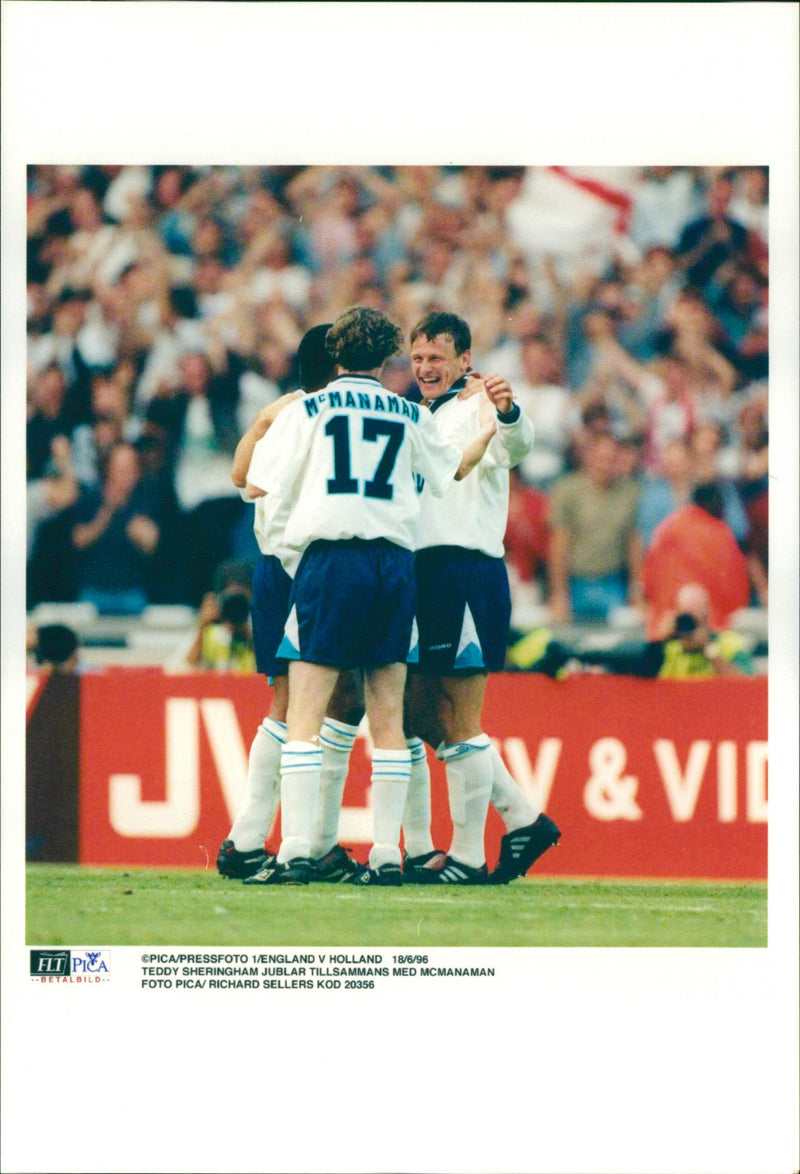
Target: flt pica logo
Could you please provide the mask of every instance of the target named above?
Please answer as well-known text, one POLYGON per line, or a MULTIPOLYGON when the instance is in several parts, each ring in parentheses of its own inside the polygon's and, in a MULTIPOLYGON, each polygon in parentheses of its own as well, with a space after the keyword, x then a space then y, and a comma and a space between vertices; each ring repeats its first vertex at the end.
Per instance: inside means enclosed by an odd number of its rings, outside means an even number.
POLYGON ((68 950, 47 949, 30 951, 30 977, 41 982, 95 983, 109 981, 110 956, 108 951, 98 950, 68 950))

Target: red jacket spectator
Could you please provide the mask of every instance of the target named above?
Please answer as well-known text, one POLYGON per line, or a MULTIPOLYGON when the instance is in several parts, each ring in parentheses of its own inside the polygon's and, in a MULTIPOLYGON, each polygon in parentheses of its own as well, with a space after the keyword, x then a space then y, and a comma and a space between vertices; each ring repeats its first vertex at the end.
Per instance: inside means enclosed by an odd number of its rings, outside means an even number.
POLYGON ((671 622, 677 591, 687 583, 698 583, 707 589, 710 599, 710 627, 718 631, 724 629, 733 613, 749 603, 749 586, 747 562, 731 529, 721 518, 722 508, 721 494, 716 484, 697 486, 692 502, 681 507, 657 526, 644 561, 643 572, 644 593, 648 604, 648 634, 651 639, 663 638, 663 624, 671 622))
POLYGON ((507 559, 523 582, 534 582, 546 567, 549 548, 549 532, 548 519, 549 499, 544 491, 524 485, 517 474, 511 470, 508 522, 504 542, 507 559))

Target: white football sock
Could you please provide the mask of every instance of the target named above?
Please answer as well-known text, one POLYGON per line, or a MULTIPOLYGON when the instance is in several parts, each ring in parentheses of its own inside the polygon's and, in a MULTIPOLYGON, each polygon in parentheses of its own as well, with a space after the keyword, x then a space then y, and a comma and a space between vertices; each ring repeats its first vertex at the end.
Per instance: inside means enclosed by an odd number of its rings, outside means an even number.
POLYGON ((282 748, 285 742, 286 724, 266 716, 258 729, 251 745, 248 761, 248 771, 244 797, 229 834, 237 850, 245 852, 263 847, 275 817, 280 798, 280 769, 282 748))
POLYGON ((319 746, 313 743, 300 741, 285 742, 281 758, 281 784, 282 840, 277 859, 281 864, 300 857, 309 858, 315 810, 319 792, 322 767, 322 752, 319 746))
POLYGON ((411 755, 409 750, 384 750, 374 747, 372 758, 373 818, 374 822, 373 843, 369 856, 369 867, 376 869, 387 863, 401 865, 399 842, 411 768, 411 755))
POLYGON ((486 818, 492 786, 493 764, 487 751, 492 747, 488 735, 480 734, 474 738, 447 746, 438 755, 445 763, 451 817, 453 824, 453 836, 449 853, 457 861, 478 868, 485 863, 484 839, 486 818))
POLYGON ((431 808, 430 771, 424 742, 419 737, 406 740, 411 756, 411 771, 402 824, 405 850, 409 857, 421 856, 434 850, 431 834, 431 808))
POLYGON ((314 859, 323 856, 338 843, 338 826, 343 794, 348 770, 350 755, 359 728, 330 718, 326 718, 319 733, 322 746, 322 775, 311 845, 311 854, 314 859))
POLYGON ((542 811, 537 804, 531 800, 514 779, 506 767, 498 751, 491 745, 489 752, 493 767, 493 776, 490 801, 502 818, 508 832, 531 825, 542 811))

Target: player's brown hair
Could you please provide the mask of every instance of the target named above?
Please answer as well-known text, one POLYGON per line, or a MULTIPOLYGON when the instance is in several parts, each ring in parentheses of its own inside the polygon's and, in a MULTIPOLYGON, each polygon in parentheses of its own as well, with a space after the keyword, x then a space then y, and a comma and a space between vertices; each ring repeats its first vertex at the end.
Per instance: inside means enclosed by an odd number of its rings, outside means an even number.
POLYGON ((349 371, 368 371, 381 367, 387 359, 402 349, 402 333, 399 327, 382 312, 372 308, 356 305, 344 311, 335 321, 326 336, 325 343, 326 348, 336 364, 349 371))
POLYGON ((456 355, 460 355, 471 349, 471 334, 469 326, 464 319, 452 313, 441 311, 430 311, 423 316, 412 330, 410 336, 410 343, 413 344, 417 337, 422 336, 431 341, 439 335, 449 336, 454 344, 456 355))

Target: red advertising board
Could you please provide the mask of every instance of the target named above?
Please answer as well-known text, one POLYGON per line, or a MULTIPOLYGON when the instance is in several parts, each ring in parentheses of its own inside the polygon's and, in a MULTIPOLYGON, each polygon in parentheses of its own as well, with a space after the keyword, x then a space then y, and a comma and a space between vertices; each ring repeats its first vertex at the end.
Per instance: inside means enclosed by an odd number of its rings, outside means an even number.
MULTIPOLYGON (((539 676, 521 678, 510 673, 492 680, 485 709, 484 729, 499 740, 504 759, 519 783, 535 787, 546 809, 564 831, 557 850, 548 852, 536 870, 557 875, 574 875, 766 879, 767 868, 767 678, 688 681, 658 681, 585 676, 558 682, 539 676)), ((490 826, 499 823, 491 812, 490 826)))
MULTIPOLYGON (((497 674, 488 687, 484 725, 519 785, 533 793, 563 830, 562 842, 536 865, 542 875, 759 879, 767 875, 767 679, 671 682, 588 676, 556 682, 536 674, 497 674)), ((249 743, 269 704, 270 692, 262 677, 221 674, 164 675, 160 670, 118 669, 82 678, 79 860, 85 863, 213 866, 216 852, 229 827, 244 788, 249 743)), ((368 739, 360 736, 353 751, 343 807, 339 838, 365 860, 371 837, 368 739)), ((446 850, 450 834, 444 770, 429 751, 432 773, 434 842, 446 850)), ((486 837, 488 861, 493 864, 504 827, 491 810, 486 837)))

